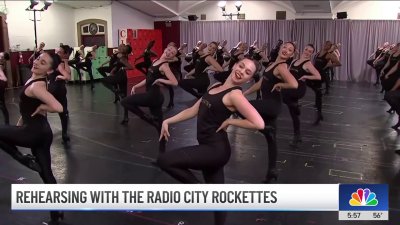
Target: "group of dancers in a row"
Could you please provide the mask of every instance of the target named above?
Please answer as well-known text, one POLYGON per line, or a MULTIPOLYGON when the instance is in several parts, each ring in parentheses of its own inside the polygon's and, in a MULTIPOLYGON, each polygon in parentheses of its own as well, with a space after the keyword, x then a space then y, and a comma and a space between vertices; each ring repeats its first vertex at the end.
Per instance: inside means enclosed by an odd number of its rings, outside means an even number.
MULTIPOLYGON (((400 61, 400 43, 390 45, 387 41, 381 46, 379 46, 373 54, 372 53, 367 61, 367 63, 375 69, 376 73, 376 81, 375 86, 381 84, 381 93, 384 93, 384 100, 390 105, 390 109, 387 112, 391 114, 395 113, 399 116, 398 122, 391 127, 398 132, 400 132, 399 128, 400 126, 400 61)), ((396 153, 400 154, 400 150, 397 150, 396 153)))
MULTIPOLYGON (((292 42, 279 42, 267 58, 262 46, 259 50, 256 42, 247 50, 247 43, 241 42, 228 52, 224 48, 225 40, 219 44, 213 41, 208 44, 200 43, 193 49, 189 66, 184 67, 189 74, 184 80, 181 74, 181 63, 185 56, 186 43, 179 47, 174 43, 169 43, 160 57, 144 67, 145 79, 132 87, 128 95, 126 70, 136 68, 127 61, 133 47, 121 44, 113 57, 102 83, 113 92, 117 101, 121 100, 121 104, 125 110, 123 123, 128 124, 128 112, 132 112, 149 124, 154 127, 160 140, 158 157, 154 164, 179 181, 185 183, 200 183, 199 179, 190 170, 201 170, 207 183, 224 183, 224 167, 230 159, 231 149, 226 129, 230 126, 259 130, 264 136, 268 145, 268 168, 263 182, 268 183, 279 178, 276 167, 277 155, 277 120, 284 102, 288 107, 293 120, 294 132, 293 147, 301 142, 299 117, 300 113, 299 100, 304 97, 307 85, 315 92, 317 112, 316 125, 322 120, 322 83, 328 79, 328 69, 341 65, 330 41, 326 42, 320 52, 316 53, 313 61, 315 47, 309 43, 295 59, 296 45, 292 42), (162 109, 164 98, 162 87, 179 86, 199 99, 193 106, 165 120, 162 109), (170 137, 169 126, 197 116, 197 135, 198 145, 166 151, 166 143, 170 137), (255 84, 243 92, 241 86, 252 79, 256 79, 255 84), (208 71, 216 71, 212 74, 218 82, 210 85, 208 71), (245 97, 255 92, 260 92, 256 99, 250 101, 245 97), (143 112, 142 107, 149 108, 149 113, 143 112), (145 86, 145 92, 136 91, 145 86)), ((20 97, 20 108, 21 118, 16 126, 5 125, 0 127, 0 147, 20 163, 39 173, 44 183, 56 183, 51 167, 50 147, 52 142, 53 135, 46 116, 47 111, 59 113, 62 125, 63 142, 69 142, 67 129, 69 119, 68 114, 65 81, 70 79, 71 73, 68 60, 73 48, 63 44, 55 53, 43 52, 33 61, 32 76, 23 87, 20 97), (23 155, 16 146, 31 148, 33 154, 23 155)), ((226 212, 215 212, 215 224, 220 225, 225 224, 226 212)), ((63 217, 63 212, 53 212, 51 214, 51 224, 57 224, 63 217)))

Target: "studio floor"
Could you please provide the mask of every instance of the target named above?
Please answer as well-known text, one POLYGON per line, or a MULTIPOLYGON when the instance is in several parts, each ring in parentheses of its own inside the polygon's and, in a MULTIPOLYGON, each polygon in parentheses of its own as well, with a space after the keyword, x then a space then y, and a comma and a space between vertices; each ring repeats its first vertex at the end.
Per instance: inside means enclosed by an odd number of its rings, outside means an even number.
MULTIPOLYGON (((338 212, 229 212, 227 225, 307 225, 366 224, 397 224, 400 220, 400 156, 393 152, 400 148, 399 135, 389 127, 397 123, 397 116, 386 113, 388 107, 377 87, 369 84, 360 84, 336 81, 332 85, 331 94, 323 97, 323 113, 324 119, 319 126, 312 126, 315 114, 312 91, 308 88, 306 97, 301 100, 301 116, 303 143, 298 149, 291 148, 288 144, 292 137, 292 124, 286 105, 283 109, 278 122, 278 144, 279 150, 278 163, 279 175, 277 183, 287 184, 379 183, 387 183, 390 187, 390 221, 376 222, 350 222, 338 221, 338 212)), ((126 127, 120 124, 123 112, 122 106, 113 103, 113 94, 104 88, 98 81, 93 92, 88 85, 68 85, 71 143, 67 149, 61 142, 61 125, 57 114, 50 114, 49 119, 54 135, 53 145, 51 150, 53 171, 59 183, 129 184, 144 183, 156 184, 177 182, 150 163, 157 155, 157 146, 158 136, 155 130, 143 121, 131 114, 129 123, 126 127)), ((229 136, 232 147, 232 156, 225 169, 226 183, 260 183, 266 172, 267 154, 267 145, 262 135, 256 132, 237 128, 228 128, 229 136)), ((209 212, 66 212, 63 224, 78 225, 212 225, 213 215, 209 212)), ((48 212, 11 211, 11 183, 42 183, 38 174, 20 165, 5 153, 0 150, 0 225, 39 225, 48 220, 49 216, 48 212)), ((195 119, 171 126, 172 139, 167 146, 167 150, 196 143, 195 119)), ((175 107, 170 110, 165 109, 165 118, 173 115, 194 103, 195 99, 180 88, 175 88, 175 107)), ((19 116, 18 107, 18 89, 7 91, 6 97, 12 124, 16 123, 19 116)), ((165 90, 165 107, 168 103, 168 96, 165 90)), ((21 149, 28 154, 29 149, 21 149)))

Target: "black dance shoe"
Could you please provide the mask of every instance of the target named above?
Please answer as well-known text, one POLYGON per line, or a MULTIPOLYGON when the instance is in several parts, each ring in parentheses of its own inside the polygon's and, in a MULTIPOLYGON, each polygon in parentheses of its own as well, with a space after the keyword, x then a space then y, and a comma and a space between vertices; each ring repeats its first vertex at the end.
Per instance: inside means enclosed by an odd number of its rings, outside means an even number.
POLYGON ((125 118, 121 121, 121 125, 127 125, 129 121, 129 118, 125 118))
POLYGON ((261 181, 266 184, 271 183, 273 180, 277 181, 278 175, 277 170, 275 169, 270 169, 267 174, 265 180, 261 181))
POLYGON ((319 125, 320 121, 323 121, 323 118, 322 113, 318 113, 317 116, 317 118, 313 124, 315 125, 319 125))
POLYGON ((33 155, 29 154, 25 154, 27 155, 23 155, 22 163, 29 168, 39 173, 42 171, 40 166, 36 160, 36 159, 33 155))
POLYGON ((299 146, 299 144, 302 143, 302 140, 300 135, 295 135, 293 139, 290 143, 289 146, 293 147, 294 148, 300 147, 299 146))
POLYGON ((51 220, 46 224, 51 225, 59 225, 61 220, 62 222, 64 219, 64 212, 59 211, 57 212, 52 211, 51 213, 50 211, 51 220))

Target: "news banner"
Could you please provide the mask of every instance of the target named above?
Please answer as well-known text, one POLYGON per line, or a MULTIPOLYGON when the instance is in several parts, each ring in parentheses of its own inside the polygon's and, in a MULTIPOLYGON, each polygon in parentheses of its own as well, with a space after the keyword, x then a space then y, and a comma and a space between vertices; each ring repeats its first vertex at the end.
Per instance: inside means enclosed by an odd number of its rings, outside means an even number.
POLYGON ((46 211, 51 210, 74 211, 338 211, 338 220, 389 220, 388 185, 384 184, 259 184, 196 184, 192 185, 184 184, 12 184, 12 210, 37 210, 46 211))

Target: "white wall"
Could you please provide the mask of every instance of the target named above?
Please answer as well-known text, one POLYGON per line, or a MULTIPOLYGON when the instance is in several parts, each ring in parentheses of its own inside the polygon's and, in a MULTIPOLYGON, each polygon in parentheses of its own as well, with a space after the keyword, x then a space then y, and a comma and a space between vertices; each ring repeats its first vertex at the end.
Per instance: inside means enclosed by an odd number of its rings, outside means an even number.
POLYGON ((112 30, 109 30, 109 34, 112 34, 112 45, 109 45, 109 47, 113 46, 114 47, 118 46, 118 29, 125 29, 129 28, 134 29, 154 29, 154 18, 146 15, 140 12, 122 4, 114 1, 111 6, 112 24, 112 30))
MULTIPOLYGON (((60 41, 65 44, 74 45, 75 41, 73 35, 76 29, 74 25, 74 21, 71 17, 75 11, 71 8, 56 4, 54 4, 49 7, 47 11, 41 12, 41 21, 37 21, 37 32, 38 46, 41 41, 46 43, 45 49, 53 49, 59 46, 60 41)), ((34 49, 34 22, 29 20, 29 15, 31 12, 24 11, 29 5, 29 1, 6 1, 8 12, 7 17, 9 38, 10 42, 10 49, 20 44, 20 50, 34 49)), ((40 3, 39 7, 37 6, 37 8, 41 7, 43 3, 40 3)))
POLYGON ((332 10, 336 18, 336 12, 347 12, 348 15, 347 19, 360 20, 397 20, 397 15, 400 11, 400 1, 344 1, 340 3, 332 10))
MULTIPOLYGON (((246 20, 276 20, 276 11, 286 11, 286 19, 295 19, 295 11, 286 3, 278 1, 243 1, 243 4, 241 8, 240 13, 245 13, 246 20)), ((222 10, 218 6, 218 1, 207 1, 207 4, 202 4, 189 10, 190 14, 196 14, 199 18, 201 14, 206 14, 206 19, 209 21, 222 20, 226 20, 226 18, 222 16, 222 10)), ((236 13, 235 1, 227 1, 225 9, 227 13, 236 13)), ((233 17, 234 21, 237 17, 233 17)))
POLYGON ((74 34, 75 46, 79 45, 78 44, 77 29, 77 23, 83 20, 92 19, 101 19, 107 21, 108 37, 108 47, 112 47, 113 45, 113 39, 112 32, 113 28, 111 12, 111 4, 106 6, 91 8, 85 8, 75 9, 74 12, 74 26, 73 24, 74 34))

